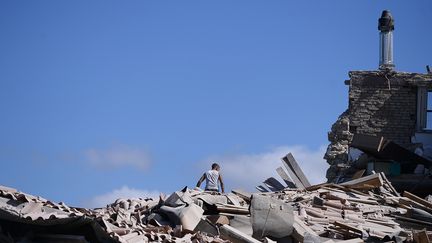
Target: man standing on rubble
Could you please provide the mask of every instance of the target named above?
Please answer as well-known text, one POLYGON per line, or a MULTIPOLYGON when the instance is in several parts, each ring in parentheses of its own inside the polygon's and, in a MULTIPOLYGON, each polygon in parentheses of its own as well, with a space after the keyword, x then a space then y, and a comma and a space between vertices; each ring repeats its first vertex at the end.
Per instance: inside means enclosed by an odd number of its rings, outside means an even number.
POLYGON ((220 182, 220 185, 222 193, 224 193, 224 185, 221 174, 220 173, 220 167, 217 163, 213 163, 211 168, 212 169, 204 173, 197 183, 196 187, 200 187, 201 183, 205 180, 206 182, 205 191, 212 191, 219 192, 218 182, 220 182))

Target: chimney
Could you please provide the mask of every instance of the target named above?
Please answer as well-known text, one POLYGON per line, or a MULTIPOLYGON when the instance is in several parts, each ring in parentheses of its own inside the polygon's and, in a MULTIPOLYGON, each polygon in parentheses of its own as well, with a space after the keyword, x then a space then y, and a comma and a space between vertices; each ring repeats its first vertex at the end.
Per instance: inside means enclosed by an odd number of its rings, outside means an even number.
POLYGON ((383 10, 381 17, 378 21, 378 28, 380 32, 380 53, 379 70, 392 70, 395 66, 393 60, 393 40, 394 20, 389 10, 383 10))

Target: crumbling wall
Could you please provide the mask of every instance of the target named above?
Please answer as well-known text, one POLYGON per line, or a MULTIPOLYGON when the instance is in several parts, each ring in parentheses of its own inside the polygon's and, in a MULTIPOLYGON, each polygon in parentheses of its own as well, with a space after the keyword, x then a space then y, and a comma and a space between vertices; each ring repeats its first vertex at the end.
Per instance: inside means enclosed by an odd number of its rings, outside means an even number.
POLYGON ((348 116, 349 110, 347 110, 339 116, 338 120, 332 125, 331 130, 328 134, 328 139, 330 143, 324 156, 324 159, 326 159, 330 166, 327 171, 326 176, 329 181, 334 181, 337 177, 340 171, 350 166, 347 164, 348 160, 348 155, 349 143, 351 142, 353 135, 349 130, 350 126, 350 121, 348 116))
POLYGON ((350 79, 345 82, 349 87, 349 107, 338 119, 333 125, 328 135, 328 139, 330 144, 324 157, 330 165, 326 176, 329 182, 335 182, 338 176, 351 166, 351 162, 349 158, 349 146, 354 134, 360 134, 376 136, 382 136, 408 148, 412 145, 411 138, 416 133, 417 117, 417 93, 418 87, 432 88, 432 76, 428 74, 406 73, 390 71, 353 71, 349 73, 350 79))
POLYGON ((414 134, 416 130, 417 87, 409 83, 406 75, 395 73, 373 72, 350 72, 349 88, 349 109, 350 129, 351 133, 356 133, 375 136, 383 136, 401 145, 405 146, 411 144, 411 138, 414 134))

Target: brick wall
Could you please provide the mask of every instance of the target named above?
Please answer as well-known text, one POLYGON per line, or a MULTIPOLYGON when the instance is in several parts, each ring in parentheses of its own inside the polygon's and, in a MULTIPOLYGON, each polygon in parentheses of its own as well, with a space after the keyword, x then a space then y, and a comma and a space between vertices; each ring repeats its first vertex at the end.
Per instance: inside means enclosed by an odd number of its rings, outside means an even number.
POLYGON ((349 87, 349 107, 338 119, 333 125, 328 135, 330 143, 324 157, 330 166, 326 176, 329 182, 334 182, 340 176, 351 171, 351 162, 348 155, 350 144, 354 133, 377 136, 382 136, 408 148, 411 146, 411 137, 415 134, 417 125, 417 91, 420 86, 425 90, 432 90, 432 75, 428 74, 376 71, 353 71, 349 73, 350 79, 345 82, 349 87))
POLYGON ((394 141, 402 145, 409 145, 410 141, 416 130, 417 96, 417 87, 409 83, 405 75, 387 75, 377 72, 350 72, 349 89, 349 103, 348 116, 350 120, 350 132, 378 136, 383 136, 394 141))

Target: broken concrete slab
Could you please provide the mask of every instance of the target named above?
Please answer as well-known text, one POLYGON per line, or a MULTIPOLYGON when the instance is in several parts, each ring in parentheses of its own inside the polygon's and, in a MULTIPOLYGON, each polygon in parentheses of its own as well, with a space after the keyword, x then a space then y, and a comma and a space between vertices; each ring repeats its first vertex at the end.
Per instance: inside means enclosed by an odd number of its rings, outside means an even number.
POLYGON ((191 204, 187 206, 170 207, 168 206, 161 206, 158 212, 159 212, 166 215, 171 221, 174 225, 176 225, 181 224, 184 230, 193 231, 200 221, 204 211, 203 209, 195 204, 191 204))
POLYGON ((252 237, 248 235, 247 235, 240 231, 228 225, 224 225, 220 227, 221 238, 228 240, 235 243, 260 243, 260 241, 255 239, 252 237))
POLYGON ((266 236, 281 238, 290 235, 292 231, 293 214, 293 210, 292 206, 279 200, 266 196, 255 194, 252 197, 250 212, 251 210, 251 219, 254 237, 258 238, 262 238, 266 236))

